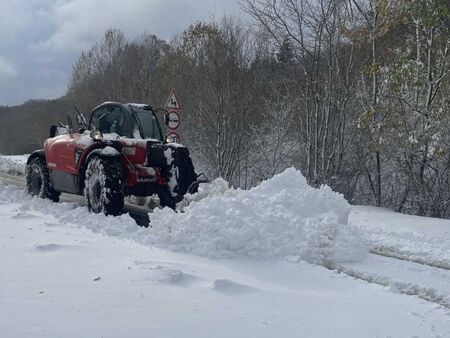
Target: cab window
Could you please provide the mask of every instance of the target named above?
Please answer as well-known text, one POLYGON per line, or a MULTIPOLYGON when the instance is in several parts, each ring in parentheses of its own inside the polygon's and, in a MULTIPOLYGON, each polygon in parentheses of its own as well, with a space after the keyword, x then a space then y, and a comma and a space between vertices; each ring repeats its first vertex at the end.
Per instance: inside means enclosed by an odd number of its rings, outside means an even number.
POLYGON ((114 106, 110 106, 108 107, 104 107, 97 110, 92 113, 91 122, 91 129, 95 129, 105 134, 110 133, 115 133, 121 136, 130 137, 132 133, 131 122, 128 115, 120 107, 114 106))
POLYGON ((141 125, 143 135, 145 139, 151 139, 162 140, 161 132, 158 121, 156 117, 152 111, 148 111, 141 109, 133 109, 136 113, 139 121, 141 125))

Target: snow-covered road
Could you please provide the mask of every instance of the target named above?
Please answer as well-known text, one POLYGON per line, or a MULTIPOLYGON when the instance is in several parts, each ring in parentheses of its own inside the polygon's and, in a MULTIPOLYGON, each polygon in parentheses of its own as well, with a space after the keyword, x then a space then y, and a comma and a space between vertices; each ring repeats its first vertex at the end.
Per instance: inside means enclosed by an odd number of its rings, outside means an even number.
MULTIPOLYGON (((140 228, 127 214, 116 218, 90 214, 76 199, 57 204, 27 196, 17 185, 23 185, 23 178, 0 174, 0 332, 7 332, 6 337, 41 336, 115 336, 147 336, 152 329, 155 337, 228 337, 232 336, 253 337, 450 337, 450 221, 398 214, 384 209, 359 206, 348 208, 346 202, 328 189, 316 190, 307 187, 297 172, 292 170, 250 191, 228 190, 224 182, 217 182, 183 213, 176 214, 168 210, 158 210, 152 215, 153 229, 140 228), (87 324, 78 328, 77 321, 87 324)), ((20 165, 14 163, 15 172, 20 172, 20 165)))
POLYGON ((448 337, 450 333, 450 318, 447 310, 432 303, 400 294, 392 289, 360 281, 324 268, 302 262, 291 263, 285 260, 258 261, 237 259, 215 260, 163 250, 138 244, 134 241, 95 233, 80 225, 62 222, 57 217, 46 215, 35 210, 27 210, 19 203, 10 203, 3 200, 0 204, 0 329, 3 337, 280 337, 448 337))
MULTIPOLYGON (((124 211, 130 215, 135 221, 138 225, 147 227, 149 224, 149 217, 148 215, 149 209, 143 206, 138 205, 125 202, 124 211)), ((25 189, 25 180, 23 175, 12 174, 0 171, 0 183, 8 185, 12 185, 25 189)), ((62 193, 60 197, 60 202, 73 203, 80 206, 86 206, 85 197, 71 194, 62 193)), ((1 157, 0 160, 1 163, 1 157)))
POLYGON ((450 269, 450 220, 434 218, 422 217, 400 214, 387 209, 364 206, 353 206, 352 211, 349 217, 349 224, 358 226, 370 246, 372 252, 387 256, 429 265, 446 269, 450 269))
POLYGON ((378 255, 370 254, 365 261, 360 262, 345 264, 338 267, 338 271, 341 271, 348 275, 359 279, 389 287, 395 292, 418 296, 426 300, 437 303, 450 309, 450 271, 418 263, 395 259, 378 255))
POLYGON ((444 306, 450 309, 450 220, 399 214, 387 209, 365 206, 353 206, 349 218, 349 223, 358 226, 364 238, 369 245, 371 253, 365 261, 346 264, 338 267, 339 270, 353 277, 389 287, 395 291, 411 295, 415 295, 427 300, 444 306))

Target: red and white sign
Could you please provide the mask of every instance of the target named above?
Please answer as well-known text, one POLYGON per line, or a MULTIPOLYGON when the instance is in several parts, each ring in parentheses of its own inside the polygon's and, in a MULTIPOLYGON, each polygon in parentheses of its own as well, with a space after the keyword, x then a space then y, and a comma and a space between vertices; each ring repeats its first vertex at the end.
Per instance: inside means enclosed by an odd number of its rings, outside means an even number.
POLYGON ((172 142, 180 143, 180 137, 179 133, 175 131, 179 126, 181 122, 181 118, 180 114, 182 110, 181 106, 173 88, 167 100, 164 108, 168 111, 167 121, 166 122, 167 124, 166 139, 171 139, 171 143, 172 142))
POLYGON ((174 130, 168 130, 168 132, 166 136, 166 139, 170 139, 171 140, 170 143, 179 143, 180 141, 180 135, 174 130))
POLYGON ((174 89, 173 88, 166 103, 164 108, 169 111, 170 110, 174 110, 181 111, 181 106, 175 93, 174 89))
POLYGON ((179 114, 175 111, 169 111, 168 116, 168 128, 174 130, 178 128, 180 124, 180 118, 179 114))

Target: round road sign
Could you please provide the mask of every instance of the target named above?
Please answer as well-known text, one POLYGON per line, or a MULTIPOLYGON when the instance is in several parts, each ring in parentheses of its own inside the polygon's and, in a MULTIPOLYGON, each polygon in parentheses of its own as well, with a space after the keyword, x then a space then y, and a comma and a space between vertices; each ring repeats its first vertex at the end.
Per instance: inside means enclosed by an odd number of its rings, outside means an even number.
POLYGON ((179 127, 180 123, 180 118, 179 114, 175 111, 170 111, 168 115, 168 125, 167 125, 169 129, 176 129, 179 127))
POLYGON ((166 139, 170 139, 174 140, 169 142, 178 143, 180 142, 180 135, 174 130, 169 130, 166 136, 166 139))

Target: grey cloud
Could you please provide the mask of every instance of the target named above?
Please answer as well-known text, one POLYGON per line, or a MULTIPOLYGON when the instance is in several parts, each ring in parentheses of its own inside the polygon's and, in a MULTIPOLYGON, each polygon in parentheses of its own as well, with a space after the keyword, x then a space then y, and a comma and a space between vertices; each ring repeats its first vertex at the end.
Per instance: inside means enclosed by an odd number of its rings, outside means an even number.
POLYGON ((67 88, 72 66, 82 51, 100 39, 107 28, 120 28, 130 39, 144 32, 149 32, 167 40, 183 30, 191 23, 198 20, 207 20, 213 17, 219 18, 225 14, 239 14, 239 7, 236 0, 229 1, 223 0, 135 0, 131 1, 113 0, 1 0, 0 7, 0 60, 4 60, 0 65, 0 78, 8 78, 7 83, 0 83, 0 105, 8 105, 19 104, 26 100, 34 98, 55 98, 64 94, 67 88))
POLYGON ((18 73, 18 71, 14 65, 9 61, 0 57, 0 83, 5 83, 9 81, 13 80, 17 77, 18 73))
POLYGON ((144 31, 150 32, 163 38, 168 39, 181 30, 194 20, 213 15, 217 12, 220 16, 228 11, 236 11, 237 5, 233 2, 220 2, 215 0, 167 1, 131 1, 125 2, 121 0, 79 0, 59 2, 49 9, 48 16, 51 21, 56 27, 55 32, 47 39, 31 45, 38 50, 69 51, 84 49, 88 47, 102 35, 105 30, 118 27, 128 35, 135 35, 144 31))

